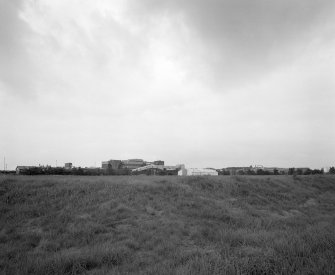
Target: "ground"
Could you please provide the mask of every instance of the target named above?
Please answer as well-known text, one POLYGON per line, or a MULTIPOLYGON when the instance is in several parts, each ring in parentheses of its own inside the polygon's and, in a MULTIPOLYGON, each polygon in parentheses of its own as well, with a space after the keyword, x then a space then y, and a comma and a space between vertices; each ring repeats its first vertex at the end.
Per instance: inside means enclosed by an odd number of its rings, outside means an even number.
POLYGON ((335 175, 315 175, 311 176, 229 176, 209 177, 140 176, 0 176, 0 273, 7 274, 335 274, 335 175))

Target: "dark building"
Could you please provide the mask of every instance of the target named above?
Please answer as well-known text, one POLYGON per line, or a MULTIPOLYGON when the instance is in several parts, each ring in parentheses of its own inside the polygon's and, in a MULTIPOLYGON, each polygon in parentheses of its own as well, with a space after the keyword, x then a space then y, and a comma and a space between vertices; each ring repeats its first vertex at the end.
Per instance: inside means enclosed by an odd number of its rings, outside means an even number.
POLYGON ((150 164, 145 166, 137 168, 132 170, 132 174, 135 175, 143 174, 150 175, 178 175, 178 172, 180 168, 179 166, 170 166, 158 165, 150 164))
POLYGON ((159 160, 152 162, 147 162, 142 159, 129 159, 127 160, 115 160, 103 161, 102 164, 102 169, 107 170, 107 169, 120 170, 124 169, 127 170, 131 170, 135 169, 148 165, 157 165, 164 166, 164 161, 160 160, 159 160))
POLYGON ((16 169, 16 174, 20 174, 25 172, 30 169, 37 168, 36 166, 17 166, 16 169))
POLYGON ((66 169, 70 169, 68 170, 72 169, 72 163, 65 163, 64 168, 66 169))
POLYGON ((104 169, 108 169, 108 165, 109 161, 102 161, 102 163, 101 168, 104 169))
POLYGON ((102 169, 115 169, 113 170, 121 169, 123 164, 121 160, 110 160, 108 161, 103 161, 102 164, 102 169))
POLYGON ((123 168, 133 170, 131 169, 135 169, 146 165, 146 161, 145 163, 142 159, 130 159, 122 161, 123 167, 123 168))

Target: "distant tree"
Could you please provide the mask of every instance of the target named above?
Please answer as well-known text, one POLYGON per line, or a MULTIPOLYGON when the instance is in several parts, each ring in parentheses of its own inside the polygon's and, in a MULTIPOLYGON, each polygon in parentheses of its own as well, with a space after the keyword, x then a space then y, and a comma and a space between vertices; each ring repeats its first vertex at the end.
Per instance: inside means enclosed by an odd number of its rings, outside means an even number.
POLYGON ((229 175, 229 171, 225 170, 227 169, 221 168, 223 169, 219 169, 217 170, 219 175, 229 175))
POLYGON ((296 174, 298 175, 302 175, 303 174, 303 170, 299 168, 296 170, 296 174))
POLYGON ((323 169, 319 170, 320 169, 314 169, 313 171, 312 169, 312 174, 323 174, 323 169))
POLYGON ((230 174, 229 170, 228 170, 224 168, 217 170, 220 176, 221 175, 230 175, 230 174))
POLYGON ((30 175, 36 175, 40 174, 41 171, 40 170, 38 167, 30 167, 32 168, 25 169, 24 172, 25 174, 30 175))
POLYGON ((288 175, 293 175, 295 172, 295 168, 289 168, 288 173, 288 175))
POLYGON ((274 176, 275 175, 279 175, 279 173, 278 169, 275 168, 273 171, 274 176))
POLYGON ((330 167, 329 172, 329 174, 335 174, 335 167, 333 166, 334 167, 330 167))
POLYGON ((255 171, 249 168, 246 172, 247 175, 254 175, 257 173, 255 171))
POLYGON ((312 170, 308 168, 308 169, 305 170, 303 174, 306 175, 308 175, 312 174, 312 170))
POLYGON ((74 171, 75 173, 75 175, 83 175, 84 172, 82 168, 80 167, 79 167, 74 171))
POLYGON ((257 173, 256 171, 257 175, 264 175, 265 174, 263 170, 264 169, 257 169, 257 173))

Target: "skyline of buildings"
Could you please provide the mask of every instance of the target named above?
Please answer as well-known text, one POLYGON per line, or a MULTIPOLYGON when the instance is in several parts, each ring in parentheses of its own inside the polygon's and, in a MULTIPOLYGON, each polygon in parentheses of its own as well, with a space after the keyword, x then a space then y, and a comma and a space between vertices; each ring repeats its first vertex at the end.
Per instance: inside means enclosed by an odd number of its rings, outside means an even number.
MULTIPOLYGON (((232 166, 216 168, 210 167, 197 168, 187 167, 183 164, 181 164, 166 166, 163 160, 148 161, 138 158, 133 158, 131 159, 121 160, 111 159, 107 161, 102 161, 99 167, 94 166, 88 167, 87 166, 83 167, 74 165, 72 162, 67 162, 62 166, 58 166, 56 161, 56 166, 39 164, 38 166, 28 165, 18 165, 15 170, 19 175, 20 171, 25 171, 28 169, 40 168, 44 169, 53 168, 64 168, 65 170, 69 170, 77 168, 92 169, 99 169, 107 171, 121 171, 119 174, 139 174, 143 173, 150 174, 158 174, 163 172, 166 174, 177 174, 178 171, 185 171, 178 174, 182 175, 186 175, 188 169, 190 174, 194 174, 192 171, 196 171, 195 174, 199 174, 203 170, 209 169, 223 175, 265 174, 275 174, 273 175, 281 174, 283 175, 292 173, 303 174, 311 174, 315 171, 320 171, 317 173, 328 173, 332 166, 326 166, 316 169, 312 169, 308 167, 276 167, 278 166, 267 167, 262 165, 238 166, 232 166), (127 171, 127 173, 122 173, 122 171, 127 171)), ((13 170, 7 170, 4 157, 4 171, 15 171, 13 170)))

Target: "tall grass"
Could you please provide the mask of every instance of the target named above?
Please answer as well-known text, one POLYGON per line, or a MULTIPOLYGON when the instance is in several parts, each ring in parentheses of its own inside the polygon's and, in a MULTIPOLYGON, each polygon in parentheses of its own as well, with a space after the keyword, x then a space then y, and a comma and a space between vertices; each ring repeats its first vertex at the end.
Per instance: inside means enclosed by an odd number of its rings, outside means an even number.
POLYGON ((142 176, 106 177, 54 176, 1 176, 0 183, 0 272, 6 274, 283 274, 335 274, 335 176, 296 176, 176 177, 142 176))

